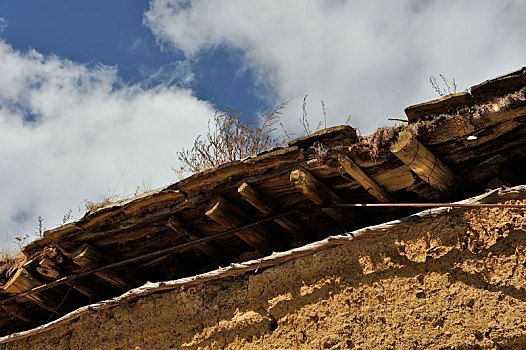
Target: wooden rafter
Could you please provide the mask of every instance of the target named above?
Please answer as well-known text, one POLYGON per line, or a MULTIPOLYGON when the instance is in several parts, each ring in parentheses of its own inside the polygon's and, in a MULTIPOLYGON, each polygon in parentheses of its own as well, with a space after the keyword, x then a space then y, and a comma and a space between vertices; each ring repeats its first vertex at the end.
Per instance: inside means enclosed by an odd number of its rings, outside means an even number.
MULTIPOLYGON (((186 223, 179 219, 174 216, 171 216, 168 221, 167 226, 172 230, 178 234, 183 236, 189 241, 193 241, 202 238, 202 235, 196 233, 194 229, 192 228, 186 223)), ((207 255, 212 258, 217 262, 221 262, 223 260, 219 251, 212 244, 208 243, 202 243, 195 246, 202 251, 207 255)))
MULTIPOLYGON (((48 258, 43 258, 39 263, 39 265, 36 269, 37 272, 41 274, 50 278, 57 279, 61 277, 70 274, 65 271, 52 260, 48 258)), ((70 281, 65 283, 74 289, 90 298, 90 300, 98 300, 103 299, 103 294, 100 293, 92 288, 87 284, 80 281, 70 281)))
MULTIPOLYGON (((247 183, 243 183, 238 189, 238 193, 249 203, 264 214, 267 215, 277 214, 279 211, 269 200, 265 199, 263 195, 247 183)), ((312 238, 312 234, 296 220, 289 216, 279 217, 273 220, 285 229, 298 239, 302 241, 310 241, 312 238)))
POLYGON ((437 157, 422 144, 418 140, 415 135, 408 131, 403 131, 399 133, 396 142, 392 143, 389 150, 402 161, 423 180, 443 194, 453 194, 461 188, 461 180, 437 157))
POLYGON ((365 173, 353 160, 347 156, 343 154, 338 154, 338 160, 340 164, 347 173, 351 176, 373 196, 381 202, 391 202, 393 201, 390 195, 380 186, 365 173))
POLYGON ((22 320, 27 323, 32 324, 37 324, 37 322, 28 310, 24 307, 15 303, 16 302, 11 302, 0 306, 1 309, 6 312, 22 320))
MULTIPOLYGON (((312 202, 317 205, 326 204, 341 204, 345 202, 341 198, 307 171, 301 168, 298 168, 290 173, 290 180, 297 190, 308 198, 312 202)), ((347 211, 343 214, 339 209, 333 208, 324 208, 322 210, 337 222, 344 228, 348 228, 350 221, 351 212, 347 211)))
MULTIPOLYGON (((236 228, 253 221, 237 207, 224 198, 219 196, 217 200, 209 210, 204 214, 227 229, 236 228)), ((236 232, 235 235, 254 248, 254 249, 262 254, 269 254, 273 249, 272 245, 265 230, 261 226, 257 225, 247 229, 236 232)))
MULTIPOLYGON (((58 314, 63 314, 75 308, 80 303, 71 296, 67 296, 58 290, 55 289, 52 296, 48 293, 36 293, 25 296, 27 299, 44 308, 58 314)), ((3 292, 9 294, 17 294, 44 285, 39 280, 29 274, 27 270, 23 268, 19 268, 16 273, 12 276, 3 288, 3 292)))
MULTIPOLYGON (((141 284, 141 280, 131 268, 126 266, 122 266, 113 270, 103 270, 94 274, 122 290, 128 290, 141 284)), ((102 266, 106 265, 112 262, 111 258, 105 255, 95 248, 84 242, 79 248, 71 257, 74 263, 86 270, 90 270, 102 266)))
POLYGON ((238 193, 250 204, 261 212, 266 215, 271 215, 273 211, 272 207, 269 203, 263 196, 263 195, 254 188, 245 182, 238 189, 238 193))

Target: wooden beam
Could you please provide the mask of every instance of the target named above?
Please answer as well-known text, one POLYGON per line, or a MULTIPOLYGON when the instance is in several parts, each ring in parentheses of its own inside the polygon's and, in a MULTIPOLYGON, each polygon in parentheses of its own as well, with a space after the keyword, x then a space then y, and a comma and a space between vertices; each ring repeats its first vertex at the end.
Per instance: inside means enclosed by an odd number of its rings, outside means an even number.
MULTIPOLYGON (((39 263, 39 265, 36 269, 39 273, 50 278, 57 279, 60 277, 63 277, 69 274, 69 273, 55 263, 55 262, 48 258, 43 258, 39 263)), ((100 293, 88 285, 80 281, 77 280, 64 283, 90 298, 91 301, 100 300, 105 297, 100 293)))
POLYGON ((58 279, 60 276, 60 274, 56 265, 56 264, 49 259, 45 258, 40 261, 40 262, 38 267, 36 267, 36 271, 42 275, 53 279, 58 279))
MULTIPOLYGON (((143 282, 132 269, 126 266, 122 266, 111 270, 103 270, 94 274, 115 286, 126 291, 138 286, 143 282)), ((107 265, 114 260, 105 255, 95 248, 85 243, 83 243, 72 256, 72 259, 75 264, 83 268, 83 270, 91 270, 101 266, 107 265)))
MULTIPOLYGON (((341 204, 345 202, 335 193, 324 185, 306 170, 299 168, 290 172, 290 180, 297 190, 308 198, 312 202, 317 205, 328 204, 341 204)), ((333 208, 323 208, 322 210, 337 222, 344 228, 347 229, 349 225, 352 214, 347 210, 344 215, 339 209, 333 208)))
MULTIPOLYGON (((25 297, 38 305, 48 310, 56 313, 62 315, 78 306, 80 303, 72 298, 72 296, 67 296, 58 289, 53 289, 52 294, 43 292, 26 295, 25 297)), ((32 276, 23 268, 19 268, 10 278, 3 288, 3 292, 5 293, 14 295, 43 285, 44 284, 32 276)))
POLYGON ((340 164, 347 173, 352 177, 362 186, 374 197, 381 202, 391 202, 393 201, 390 195, 381 187, 364 172, 352 159, 347 156, 343 154, 338 154, 338 160, 340 164))
MULTIPOLYGON (((230 229, 245 225, 252 221, 249 217, 233 204, 228 201, 223 197, 219 197, 217 201, 213 205, 205 214, 210 218, 225 228, 230 229)), ((272 252, 272 245, 266 232, 261 226, 257 225, 242 231, 238 231, 233 233, 238 237, 254 248, 255 250, 264 255, 272 252)))
POLYGON ((238 189, 238 193, 248 202, 254 207, 264 214, 269 216, 273 211, 272 206, 270 206, 268 202, 260 193, 247 183, 243 183, 238 189))
MULTIPOLYGON (((266 215, 276 214, 279 210, 266 199, 264 197, 261 193, 247 183, 243 183, 238 189, 238 193, 250 204, 261 212, 266 215)), ((313 237, 309 230, 304 227, 292 217, 288 216, 274 219, 275 222, 281 226, 296 238, 303 242, 311 241, 313 237)))
MULTIPOLYGON (((193 241, 202 238, 202 235, 198 234, 186 223, 182 221, 174 216, 171 216, 168 221, 167 226, 175 232, 185 237, 189 241, 193 241)), ((212 244, 208 243, 202 243, 195 246, 202 251, 207 255, 212 258, 217 262, 221 262, 223 259, 221 254, 212 244)))
POLYGON ((418 140, 410 131, 403 131, 398 134, 397 140, 391 144, 390 151, 401 160, 424 181, 436 189, 441 193, 450 195, 459 190, 461 185, 459 178, 438 158, 422 144, 418 140))
POLYGON ((27 323, 32 324, 37 324, 37 322, 26 308, 14 302, 8 302, 8 303, 1 305, 0 308, 4 311, 18 318, 27 323))

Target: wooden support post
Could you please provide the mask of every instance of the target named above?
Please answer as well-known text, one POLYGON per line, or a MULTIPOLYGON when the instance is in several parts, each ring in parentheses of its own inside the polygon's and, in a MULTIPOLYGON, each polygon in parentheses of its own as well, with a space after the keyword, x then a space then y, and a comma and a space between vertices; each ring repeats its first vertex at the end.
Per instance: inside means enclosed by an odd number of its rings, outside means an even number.
MULTIPOLYGON (((168 221, 167 226, 175 232, 185 237, 189 241, 197 240, 203 237, 201 235, 197 234, 189 225, 175 217, 176 216, 171 216, 168 221)), ((200 243, 195 246, 202 251, 207 255, 212 258, 217 262, 221 262, 223 259, 220 253, 212 244, 208 243, 200 243)))
MULTIPOLYGON (((297 190, 308 198, 312 202, 317 205, 328 204, 341 204, 345 202, 336 194, 324 185, 306 170, 298 168, 290 173, 290 180, 297 190)), ((337 222, 344 228, 348 228, 352 214, 347 210, 344 215, 340 210, 333 208, 323 208, 322 210, 337 222)))
MULTIPOLYGON (((50 278, 57 279, 62 276, 63 277, 69 274, 49 258, 43 258, 39 263, 39 265, 36 269, 39 273, 50 278)), ((104 296, 86 284, 78 280, 69 281, 64 284, 66 284, 74 289, 90 298, 91 301, 99 300, 103 299, 104 296)))
POLYGON ((0 308, 4 311, 22 320, 27 323, 32 324, 32 325, 37 324, 37 322, 26 308, 13 302, 8 302, 8 303, 1 305, 0 308))
POLYGON ((418 140, 410 131, 403 131, 398 134, 397 140, 391 144, 390 151, 401 160, 414 172, 423 180, 443 194, 447 194, 449 196, 457 191, 461 188, 461 180, 439 159, 422 144, 418 140))
MULTIPOLYGON (((265 199, 263 195, 247 183, 243 183, 238 189, 238 193, 250 204, 261 212, 266 215, 276 214, 278 210, 265 199)), ((299 240, 304 242, 313 240, 312 234, 292 217, 288 216, 274 219, 275 222, 281 226, 299 240)))
POLYGON ((340 164, 347 173, 352 177, 362 186, 373 196, 380 202, 392 202, 391 196, 381 187, 373 180, 351 159, 347 156, 343 154, 338 154, 338 160, 340 164))
MULTIPOLYGON (((126 266, 122 266, 117 268, 109 270, 103 270, 94 274, 115 286, 126 291, 138 286, 141 284, 141 280, 132 269, 126 266)), ((108 264, 112 262, 112 259, 104 255, 95 248, 85 243, 84 243, 73 253, 72 258, 73 262, 85 270, 91 270, 108 264)))
MULTIPOLYGON (((218 223, 225 228, 230 229, 245 225, 252 221, 238 208, 224 198, 219 197, 212 207, 205 214, 210 218, 218 223)), ((238 237, 254 248, 257 251, 264 255, 265 255, 273 251, 272 246, 264 229, 261 226, 257 225, 242 231, 238 231, 233 233, 238 237)))
MULTIPOLYGON (((49 293, 45 291, 41 293, 35 293, 27 295, 25 297, 41 307, 61 315, 73 309, 80 304, 80 303, 72 298, 72 296, 67 296, 57 289, 53 289, 53 296, 49 293)), ((4 293, 11 294, 16 294, 27 291, 36 287, 43 285, 40 281, 33 277, 23 268, 19 268, 10 278, 6 284, 2 288, 4 293)))

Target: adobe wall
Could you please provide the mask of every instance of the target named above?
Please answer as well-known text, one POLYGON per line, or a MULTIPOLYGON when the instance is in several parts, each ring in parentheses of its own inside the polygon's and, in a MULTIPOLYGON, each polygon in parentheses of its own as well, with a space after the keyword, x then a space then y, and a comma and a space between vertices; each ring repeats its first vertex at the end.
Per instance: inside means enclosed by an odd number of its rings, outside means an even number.
MULTIPOLYGON (((66 325, 0 346, 0 349, 186 349, 213 348, 242 349, 472 349, 526 348, 526 212, 516 209, 481 209, 438 218, 385 236, 354 241, 347 245, 289 262, 279 266, 240 277, 210 282, 194 287, 151 295, 117 307, 81 317, 66 325)), ((525 200, 513 202, 525 204, 525 200)))

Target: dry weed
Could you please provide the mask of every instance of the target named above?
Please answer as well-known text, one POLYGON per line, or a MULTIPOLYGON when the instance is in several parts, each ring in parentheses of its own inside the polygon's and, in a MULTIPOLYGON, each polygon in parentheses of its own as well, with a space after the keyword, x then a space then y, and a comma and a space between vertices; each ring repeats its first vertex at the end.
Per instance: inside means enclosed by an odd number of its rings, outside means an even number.
POLYGON ((492 113, 503 111, 518 105, 524 104, 526 101, 526 88, 521 89, 521 90, 502 96, 495 98, 491 102, 483 104, 479 104, 475 105, 468 109, 459 110, 458 114, 466 115, 470 114, 474 119, 482 117, 487 114, 492 113))
MULTIPOLYGON (((302 106, 302 116, 299 121, 303 128, 306 135, 312 135, 313 131, 310 126, 308 113, 307 110, 307 103, 308 95, 305 95, 303 99, 302 106)), ((322 99, 321 104, 322 115, 323 119, 319 121, 314 131, 317 131, 323 128, 327 128, 327 111, 325 103, 322 99)), ((350 121, 350 116, 349 116, 346 123, 350 121)))
POLYGON ((378 128, 374 134, 363 137, 361 141, 369 147, 372 159, 374 160, 378 158, 381 149, 388 147, 391 141, 399 131, 399 127, 385 127, 381 128, 378 128))
POLYGON ((445 113, 428 115, 420 119, 418 122, 407 125, 402 125, 377 129, 375 133, 361 138, 361 143, 369 147, 371 154, 371 159, 377 159, 381 151, 388 148, 392 140, 394 140, 400 131, 405 130, 409 130, 413 135, 417 135, 423 132, 428 133, 432 132, 439 123, 446 123, 453 118, 460 118, 469 122, 473 119, 479 118, 490 113, 502 111, 518 106, 523 105, 526 101, 526 87, 518 91, 500 96, 486 103, 460 108, 450 113, 445 113))
POLYGON ((450 83, 442 74, 438 74, 441 79, 441 83, 435 76, 431 76, 429 79, 430 84, 440 97, 443 97, 447 95, 455 94, 457 91, 457 85, 455 79, 453 79, 450 83), (445 87, 440 86, 443 84, 445 87))
POLYGON ((102 201, 98 202, 94 202, 90 200, 86 199, 83 200, 82 203, 86 212, 92 212, 115 202, 119 200, 119 196, 117 195, 112 195, 105 197, 102 201))
POLYGON ((213 118, 209 121, 207 134, 203 137, 199 135, 190 150, 183 149, 176 154, 181 165, 173 170, 181 177, 186 173, 196 173, 229 162, 246 158, 286 144, 285 136, 274 136, 275 126, 279 121, 281 114, 287 103, 276 106, 270 113, 258 116, 249 120, 244 120, 241 113, 238 109, 229 107, 220 112, 216 112, 213 118))
POLYGON ((13 272, 20 266, 25 262, 25 256, 19 251, 0 251, 0 285, 5 284, 13 272))

